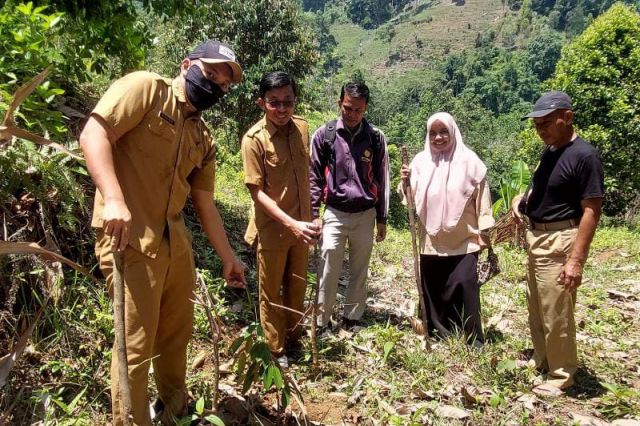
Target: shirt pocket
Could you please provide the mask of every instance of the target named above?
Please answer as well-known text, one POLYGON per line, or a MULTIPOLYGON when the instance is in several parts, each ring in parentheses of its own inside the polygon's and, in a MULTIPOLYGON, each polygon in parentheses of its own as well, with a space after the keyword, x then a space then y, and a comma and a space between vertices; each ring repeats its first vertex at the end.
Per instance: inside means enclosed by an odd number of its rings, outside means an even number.
POLYGON ((196 168, 202 168, 204 159, 207 153, 207 149, 201 137, 197 136, 190 140, 188 144, 188 152, 187 154, 190 161, 196 168))
POLYGON ((265 164, 266 180, 270 186, 278 188, 282 186, 287 182, 289 171, 289 162, 286 154, 275 150, 273 146, 269 146, 265 152, 265 164))
POLYGON ((146 135, 139 140, 138 147, 147 157, 162 157, 166 155, 167 150, 171 150, 175 142, 176 134, 175 126, 164 119, 160 115, 160 113, 156 113, 147 120, 145 124, 146 135))

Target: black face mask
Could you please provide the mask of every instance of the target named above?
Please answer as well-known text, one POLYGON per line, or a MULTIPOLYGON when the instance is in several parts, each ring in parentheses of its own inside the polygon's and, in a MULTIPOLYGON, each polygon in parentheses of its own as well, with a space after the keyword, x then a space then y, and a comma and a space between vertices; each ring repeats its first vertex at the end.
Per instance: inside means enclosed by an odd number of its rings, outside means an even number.
POLYGON ((189 69, 185 78, 185 84, 186 94, 190 103, 198 110, 201 111, 208 109, 218 102, 225 94, 219 86, 206 78, 203 74, 199 66, 193 64, 189 69))

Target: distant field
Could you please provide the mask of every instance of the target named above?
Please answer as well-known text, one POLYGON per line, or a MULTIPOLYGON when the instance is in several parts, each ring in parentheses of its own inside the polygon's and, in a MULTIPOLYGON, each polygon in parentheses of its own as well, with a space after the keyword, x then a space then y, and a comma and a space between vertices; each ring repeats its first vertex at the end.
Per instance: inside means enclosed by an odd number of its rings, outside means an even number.
POLYGON ((357 68, 379 75, 395 71, 404 71, 412 69, 429 67, 429 59, 468 48, 473 48, 478 33, 483 33, 492 28, 497 28, 504 19, 505 13, 501 0, 470 0, 463 4, 444 1, 421 1, 416 8, 410 8, 392 21, 374 30, 366 30, 354 24, 336 24, 331 27, 331 32, 338 43, 336 50, 338 54, 343 57, 343 64, 346 69, 357 68), (387 25, 392 25, 395 33, 390 42, 382 37, 387 25))

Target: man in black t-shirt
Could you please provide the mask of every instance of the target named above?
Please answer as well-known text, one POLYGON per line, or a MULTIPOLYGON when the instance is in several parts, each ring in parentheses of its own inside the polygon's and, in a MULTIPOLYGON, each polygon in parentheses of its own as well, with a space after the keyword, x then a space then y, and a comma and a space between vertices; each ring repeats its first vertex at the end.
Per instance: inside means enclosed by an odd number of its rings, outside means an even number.
POLYGON ((522 118, 533 118, 536 131, 546 146, 527 192, 514 198, 511 210, 518 221, 526 220, 529 226, 527 241, 529 245, 527 297, 530 327, 534 349, 530 366, 547 372, 546 383, 542 385, 565 389, 574 383, 573 377, 577 368, 577 356, 574 311, 577 287, 581 284, 583 268, 600 215, 604 191, 603 167, 595 147, 577 136, 573 128, 573 112, 570 98, 565 92, 552 91, 544 94, 535 104, 532 112, 522 118))

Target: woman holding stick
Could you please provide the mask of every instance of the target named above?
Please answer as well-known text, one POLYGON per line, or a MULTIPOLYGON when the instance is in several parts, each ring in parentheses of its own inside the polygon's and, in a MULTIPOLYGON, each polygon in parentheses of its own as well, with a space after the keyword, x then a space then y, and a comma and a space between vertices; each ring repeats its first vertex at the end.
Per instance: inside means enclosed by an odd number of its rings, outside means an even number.
POLYGON ((486 177, 487 168, 474 152, 464 145, 460 131, 453 117, 443 111, 431 116, 427 122, 427 133, 424 150, 415 157, 409 166, 403 164, 400 175, 410 191, 419 220, 420 260, 421 283, 427 309, 428 328, 431 334, 445 338, 458 329, 464 331, 468 342, 475 347, 481 347, 484 342, 480 312, 480 302, 477 269, 478 253, 491 243, 486 232, 494 225, 489 188, 486 177))

